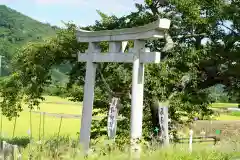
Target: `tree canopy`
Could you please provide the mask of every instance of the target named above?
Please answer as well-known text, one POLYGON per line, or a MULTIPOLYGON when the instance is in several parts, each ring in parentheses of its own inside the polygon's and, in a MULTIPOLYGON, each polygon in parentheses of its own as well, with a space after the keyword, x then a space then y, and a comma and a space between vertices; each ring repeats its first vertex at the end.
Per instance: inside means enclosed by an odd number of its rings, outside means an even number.
MULTIPOLYGON (((240 3, 236 1, 214 0, 216 1, 198 0, 171 0, 167 1, 155 0, 146 0, 144 4, 136 4, 138 11, 134 12, 122 17, 110 16, 98 11, 102 19, 91 26, 85 27, 83 29, 96 31, 101 30, 125 28, 143 25, 153 21, 159 17, 168 18, 172 21, 171 28, 169 32, 174 42, 174 48, 170 50, 163 50, 165 42, 161 40, 147 41, 146 46, 161 52, 162 63, 158 64, 152 64, 146 65, 145 77, 144 100, 144 136, 149 138, 149 132, 159 125, 155 101, 168 101, 170 109, 170 117, 173 123, 182 123, 181 117, 184 116, 188 117, 188 121, 192 121, 194 116, 199 115, 203 117, 213 113, 208 107, 212 100, 210 95, 209 88, 217 84, 223 84, 226 90, 230 94, 236 94, 239 98, 239 72, 238 74, 239 60, 239 11, 240 3)), ((67 86, 69 97, 76 101, 82 101, 85 70, 85 64, 77 62, 76 58, 71 55, 81 52, 84 52, 87 48, 87 44, 77 42, 75 34, 77 27, 73 24, 67 24, 68 28, 60 30, 55 37, 49 39, 42 42, 30 43, 19 49, 17 54, 12 61, 13 69, 13 74, 3 81, 1 91, 3 99, 1 106, 3 114, 10 118, 17 115, 23 108, 23 102, 27 104, 29 108, 37 107, 43 98, 44 87, 48 86, 51 81, 51 68, 56 65, 67 63, 73 64, 69 75, 70 79, 67 86)), ((93 114, 107 113, 109 103, 112 96, 120 97, 123 108, 119 112, 126 118, 118 123, 118 131, 120 135, 128 136, 129 123, 131 82, 131 74, 132 64, 113 63, 98 64, 95 93, 94 108, 98 108, 97 112, 93 114)), ((93 131, 92 136, 94 137, 107 133, 102 128, 106 126, 106 118, 101 121, 93 122, 93 131)), ((102 51, 107 51, 107 45, 105 42, 100 44, 102 51)), ((128 47, 133 44, 130 42, 128 47)))

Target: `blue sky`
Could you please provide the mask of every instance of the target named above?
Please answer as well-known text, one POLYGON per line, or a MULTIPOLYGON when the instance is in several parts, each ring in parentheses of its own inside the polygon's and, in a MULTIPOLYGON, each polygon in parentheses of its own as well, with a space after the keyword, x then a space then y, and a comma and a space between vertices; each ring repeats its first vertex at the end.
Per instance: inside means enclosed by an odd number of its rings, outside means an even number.
POLYGON ((145 0, 0 0, 0 4, 3 4, 22 13, 26 15, 42 22, 47 22, 53 25, 62 26, 61 20, 66 21, 73 21, 75 24, 83 26, 88 25, 93 23, 100 18, 96 11, 98 9, 105 13, 109 14, 113 14, 119 16, 125 15, 130 12, 135 10, 134 2, 141 3, 145 0))

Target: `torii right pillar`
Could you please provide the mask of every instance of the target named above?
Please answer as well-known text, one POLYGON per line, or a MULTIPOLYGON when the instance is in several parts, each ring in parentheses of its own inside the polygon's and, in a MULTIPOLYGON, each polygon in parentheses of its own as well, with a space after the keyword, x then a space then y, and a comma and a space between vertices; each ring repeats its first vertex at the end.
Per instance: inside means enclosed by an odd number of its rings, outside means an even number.
POLYGON ((140 152, 141 150, 139 143, 140 140, 142 136, 142 130, 143 110, 143 102, 144 82, 144 63, 141 63, 139 59, 141 52, 142 54, 144 49, 145 51, 145 41, 139 40, 135 40, 134 47, 135 57, 133 61, 132 80, 132 88, 131 107, 131 135, 130 133, 131 139, 131 143, 132 149, 134 152, 136 151, 140 152))

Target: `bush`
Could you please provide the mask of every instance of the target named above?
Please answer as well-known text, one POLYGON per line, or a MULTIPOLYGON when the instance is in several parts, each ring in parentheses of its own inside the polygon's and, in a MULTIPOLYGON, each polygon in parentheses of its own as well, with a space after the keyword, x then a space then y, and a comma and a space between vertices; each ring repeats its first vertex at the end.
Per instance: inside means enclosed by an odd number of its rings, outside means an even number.
POLYGON ((66 88, 64 86, 57 83, 58 84, 51 85, 44 89, 46 90, 44 92, 46 95, 53 96, 65 97, 67 94, 66 88))
POLYGON ((29 137, 15 137, 11 139, 7 138, 0 138, 1 141, 5 141, 10 144, 20 146, 18 147, 23 147, 23 148, 27 147, 30 142, 30 141, 29 137))

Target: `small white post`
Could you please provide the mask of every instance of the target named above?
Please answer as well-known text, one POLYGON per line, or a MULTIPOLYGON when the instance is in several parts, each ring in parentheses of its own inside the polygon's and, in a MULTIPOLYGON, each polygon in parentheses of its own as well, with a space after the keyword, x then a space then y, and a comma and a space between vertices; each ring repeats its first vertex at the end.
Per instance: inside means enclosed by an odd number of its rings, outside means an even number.
POLYGON ((189 152, 192 152, 192 145, 193 135, 193 131, 194 130, 190 129, 189 134, 189 152))
POLYGON ((135 40, 134 46, 135 58, 133 64, 132 83, 132 88, 131 107, 131 138, 132 150, 137 159, 138 158, 139 158, 141 152, 141 148, 139 144, 139 140, 141 139, 142 133, 142 129, 143 109, 143 97, 144 77, 144 64, 140 62, 139 57, 140 53, 145 47, 145 41, 137 40, 135 40))
POLYGON ((202 138, 205 138, 206 136, 206 132, 204 130, 203 128, 200 134, 202 138))
MULTIPOLYGON (((87 61, 86 68, 85 82, 84 89, 83 110, 82 108, 81 130, 80 128, 80 144, 82 145, 83 149, 84 152, 87 153, 89 148, 90 138, 91 129, 92 115, 93 106, 94 96, 95 77, 96 75, 96 64, 90 61, 87 61)), ((88 52, 90 54, 94 52, 94 51, 98 49, 96 43, 89 43, 88 52)))

